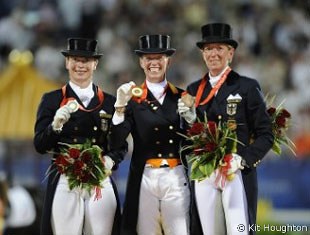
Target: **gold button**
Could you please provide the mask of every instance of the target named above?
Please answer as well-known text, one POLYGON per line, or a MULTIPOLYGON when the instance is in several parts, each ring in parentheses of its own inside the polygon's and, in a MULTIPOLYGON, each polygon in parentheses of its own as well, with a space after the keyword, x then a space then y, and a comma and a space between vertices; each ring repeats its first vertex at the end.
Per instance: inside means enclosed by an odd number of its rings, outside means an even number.
POLYGON ((175 155, 173 153, 169 153, 169 157, 173 157, 175 155))
POLYGON ((156 144, 159 145, 160 143, 160 141, 156 141, 156 144))
POLYGON ((171 124, 169 127, 170 130, 173 130, 174 128, 171 124))
POLYGON ((73 142, 75 142, 76 144, 77 140, 76 137, 75 139, 74 137, 73 142))
POLYGON ((94 130, 96 131, 98 128, 97 126, 94 126, 93 129, 94 130))
POLYGON ((169 143, 172 144, 173 142, 172 138, 171 140, 170 138, 169 143))
POLYGON ((74 130, 77 131, 78 129, 77 125, 76 127, 75 125, 74 130))
POLYGON ((160 129, 157 127, 155 127, 154 130, 157 131, 160 129))
POLYGON ((92 140, 92 143, 96 143, 96 139, 94 137, 92 140))
POLYGON ((162 154, 160 153, 156 156, 161 157, 162 157, 162 154))

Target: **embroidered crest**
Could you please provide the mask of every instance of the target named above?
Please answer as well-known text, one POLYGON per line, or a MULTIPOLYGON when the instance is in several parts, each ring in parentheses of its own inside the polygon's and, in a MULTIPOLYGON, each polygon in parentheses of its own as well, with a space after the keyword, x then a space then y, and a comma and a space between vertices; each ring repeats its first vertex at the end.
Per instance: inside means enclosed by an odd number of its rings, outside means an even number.
POLYGON ((228 98, 227 99, 227 104, 226 111, 229 116, 234 116, 236 114, 237 110, 237 106, 240 101, 241 103, 242 98, 238 93, 235 95, 230 94, 228 98))

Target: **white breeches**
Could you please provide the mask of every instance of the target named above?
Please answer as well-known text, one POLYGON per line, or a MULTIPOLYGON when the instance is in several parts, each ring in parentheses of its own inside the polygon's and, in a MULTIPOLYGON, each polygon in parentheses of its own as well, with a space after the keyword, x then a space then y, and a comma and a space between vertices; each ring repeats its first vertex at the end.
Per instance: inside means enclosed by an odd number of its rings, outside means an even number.
POLYGON ((110 235, 111 233, 117 204, 110 178, 105 179, 102 184, 101 193, 102 197, 97 200, 95 198, 95 190, 91 190, 91 196, 86 190, 77 189, 69 190, 68 183, 64 175, 61 175, 55 193, 52 207, 51 222, 54 235, 110 235))
POLYGON ((189 216, 190 194, 188 182, 183 166, 177 166, 171 169, 169 167, 165 168, 145 168, 141 182, 138 219, 137 230, 139 235, 159 235, 163 234, 168 235, 189 235, 189 216))
POLYGON ((248 223, 248 217, 247 202, 242 177, 241 172, 239 169, 236 173, 235 178, 231 181, 227 180, 223 189, 216 186, 215 183, 216 176, 218 171, 214 173, 208 178, 200 182, 195 181, 195 194, 198 211, 201 222, 204 235, 247 235, 249 230, 248 223), (240 226, 244 226, 244 232, 240 231, 240 226))

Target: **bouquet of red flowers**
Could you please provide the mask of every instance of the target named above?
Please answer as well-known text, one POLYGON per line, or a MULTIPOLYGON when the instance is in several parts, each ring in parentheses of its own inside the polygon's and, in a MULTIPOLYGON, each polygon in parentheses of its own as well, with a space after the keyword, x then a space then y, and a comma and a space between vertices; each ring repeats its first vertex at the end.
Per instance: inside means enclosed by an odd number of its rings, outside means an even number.
MULTIPOLYGON (((182 147, 181 151, 185 151, 190 150, 190 153, 187 155, 189 164, 191 163, 190 179, 200 181, 207 178, 218 168, 223 171, 227 171, 229 167, 231 156, 231 154, 236 152, 238 140, 235 132, 236 126, 235 121, 231 122, 223 122, 221 121, 217 124, 216 122, 210 121, 208 121, 206 117, 204 121, 195 122, 187 132, 187 135, 181 135, 191 144, 182 147)), ((233 178, 233 176, 226 178, 229 180, 233 178)))
POLYGON ((286 146, 291 150, 294 155, 296 155, 294 150, 295 148, 295 144, 291 141, 287 135, 287 132, 289 128, 291 119, 291 114, 286 109, 282 107, 283 102, 275 108, 272 104, 275 98, 275 97, 270 98, 269 100, 268 95, 265 99, 267 104, 267 111, 271 119, 272 125, 272 129, 274 137, 274 142, 272 148, 272 149, 276 154, 280 155, 282 151, 281 150, 281 145, 285 145, 286 146))
POLYGON ((102 149, 96 145, 92 145, 88 139, 84 144, 76 144, 58 143, 62 146, 59 153, 53 153, 59 155, 53 160, 59 174, 64 174, 67 178, 70 190, 78 187, 82 189, 85 189, 89 192, 95 188, 97 189, 101 187, 101 182, 111 174, 111 170, 105 169, 102 154, 102 149))

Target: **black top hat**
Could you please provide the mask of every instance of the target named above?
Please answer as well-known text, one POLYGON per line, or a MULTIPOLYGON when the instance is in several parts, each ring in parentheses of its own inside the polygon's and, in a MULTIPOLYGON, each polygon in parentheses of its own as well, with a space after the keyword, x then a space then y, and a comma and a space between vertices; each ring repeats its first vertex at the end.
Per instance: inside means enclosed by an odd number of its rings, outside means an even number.
POLYGON ((97 44, 97 40, 84 38, 69 38, 67 41, 67 50, 62 50, 61 53, 65 56, 73 56, 90 57, 99 58, 103 55, 98 53, 97 54, 96 48, 97 44))
POLYGON ((144 35, 139 38, 139 49, 135 50, 135 53, 140 56, 144 54, 165 54, 169 56, 170 56, 177 50, 173 48, 170 48, 170 36, 166 35, 144 35))
POLYGON ((196 44, 201 50, 205 44, 212 43, 226 43, 230 45, 236 49, 238 45, 238 42, 233 39, 232 38, 232 29, 230 25, 222 23, 214 23, 210 24, 207 24, 201 27, 202 37, 202 41, 197 42, 196 44))

